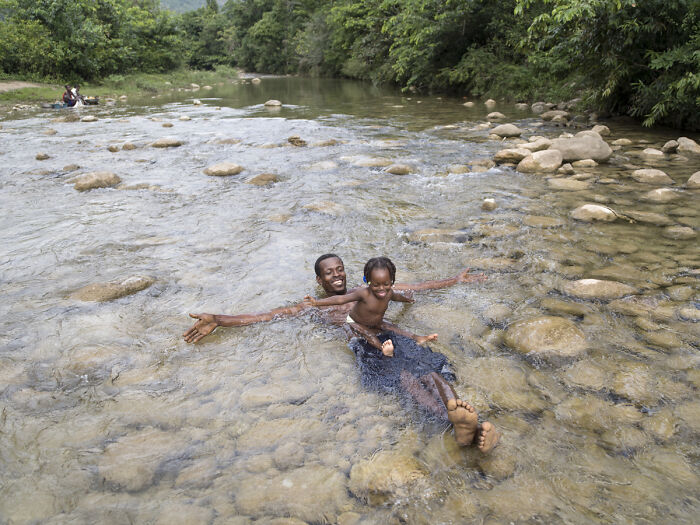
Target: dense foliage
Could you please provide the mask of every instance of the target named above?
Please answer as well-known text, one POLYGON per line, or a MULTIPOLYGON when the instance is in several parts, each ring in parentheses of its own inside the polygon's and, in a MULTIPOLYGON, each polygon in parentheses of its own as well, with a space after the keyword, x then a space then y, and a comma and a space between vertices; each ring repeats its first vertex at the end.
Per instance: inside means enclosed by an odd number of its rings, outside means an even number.
POLYGON ((451 91, 460 94, 526 100, 582 97, 590 107, 640 118, 647 124, 664 123, 695 129, 700 129, 700 0, 226 0, 164 0, 164 6, 202 5, 197 9, 181 15, 160 10, 158 0, 0 0, 0 67, 6 75, 93 78, 117 72, 167 70, 181 65, 208 70, 224 65, 265 73, 300 73, 366 79, 378 83, 394 83, 405 89, 451 91))
POLYGON ((158 0, 0 0, 0 72, 31 78, 53 78, 86 79, 97 78, 114 73, 138 70, 147 71, 166 71, 180 64, 182 38, 174 18, 160 9, 158 0))

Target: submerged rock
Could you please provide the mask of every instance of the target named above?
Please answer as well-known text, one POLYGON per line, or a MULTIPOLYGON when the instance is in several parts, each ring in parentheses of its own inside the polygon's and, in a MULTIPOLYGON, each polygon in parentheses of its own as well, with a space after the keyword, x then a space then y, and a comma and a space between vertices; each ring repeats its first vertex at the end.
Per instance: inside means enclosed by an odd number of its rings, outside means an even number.
POLYGON ((487 120, 492 121, 496 121, 503 120, 507 117, 505 115, 499 112, 492 112, 487 115, 487 120))
MULTIPOLYGON (((309 523, 336 523, 336 516, 350 509, 352 505, 347 494, 345 476, 336 470, 321 465, 310 465, 286 472, 269 478, 263 475, 241 479, 234 492, 236 509, 247 515, 263 518, 271 515, 294 516, 309 523)), ((271 523, 269 519, 261 519, 260 522, 271 523)))
POLYGON ((72 293, 70 297, 83 301, 105 302, 136 293, 151 286, 156 281, 151 277, 137 276, 139 277, 131 277, 123 281, 116 283, 97 283, 86 286, 72 293))
POLYGON ((593 279, 582 279, 580 280, 567 282, 562 285, 561 290, 564 294, 584 299, 608 300, 613 299, 617 299, 629 295, 636 294, 638 290, 630 286, 619 282, 613 281, 593 279))
POLYGON ((591 184, 586 181, 577 180, 572 178, 552 178, 547 180, 549 188, 560 190, 577 191, 584 190, 590 188, 591 184))
POLYGON ((171 432, 165 432, 151 427, 125 436, 106 447, 98 463, 98 470, 101 481, 111 487, 126 490, 132 492, 144 489, 153 482, 158 467, 166 461, 182 454, 185 443, 183 439, 178 437, 171 432))
POLYGON ((412 173, 412 169, 410 166, 403 164, 394 164, 384 169, 385 172, 396 175, 404 175, 412 173))
POLYGON ((639 169, 632 172, 631 176, 635 181, 648 184, 664 185, 665 184, 674 184, 674 181, 663 171, 656 169, 639 169))
POLYGON ((80 119, 81 122, 95 122, 99 120, 96 116, 92 115, 87 115, 89 116, 85 116, 80 119))
POLYGON ((103 171, 98 172, 91 172, 77 177, 74 181, 74 188, 79 191, 85 191, 100 188, 113 187, 119 184, 121 180, 117 175, 111 172, 103 171))
POLYGON ((670 202, 676 200, 680 198, 680 194, 672 189, 666 188, 658 188, 650 191, 641 196, 641 200, 660 203, 665 203, 670 202))
POLYGON ((275 183, 279 181, 278 175, 271 173, 264 173, 254 177, 247 182, 254 185, 259 186, 266 186, 275 183))
POLYGON ((204 170, 204 173, 211 176, 226 176, 237 175, 245 169, 243 167, 234 163, 227 162, 223 162, 210 166, 204 170))
POLYGON ((428 474, 419 462, 411 455, 388 451, 381 451, 368 460, 364 460, 354 464, 350 473, 350 490, 356 497, 371 503, 376 501, 375 497, 390 496, 397 497, 406 496, 409 488, 417 482, 428 477, 428 474))
POLYGON ((534 318, 516 322, 509 326, 504 337, 504 342, 510 347, 522 353, 546 356, 550 355, 568 357, 579 355, 588 348, 588 344, 582 331, 571 321, 562 317, 550 316, 541 316, 534 318))
POLYGON ((273 99, 266 101, 264 104, 264 106, 269 107, 281 107, 282 105, 282 103, 278 100, 273 99))
POLYGON ((684 240, 696 238, 697 234, 692 228, 685 226, 670 226, 663 229, 662 235, 667 238, 677 240, 684 240))
POLYGON ((159 148, 167 148, 183 146, 184 142, 178 139, 170 137, 164 137, 157 140, 151 144, 152 147, 159 148))
POLYGON ((657 225, 660 226, 666 226, 674 224, 672 220, 666 216, 658 213, 634 210, 626 210, 624 213, 625 216, 639 222, 657 225))
POLYGON ((585 204, 575 209, 570 213, 571 217, 577 220, 587 222, 599 221, 608 222, 613 222, 619 217, 611 208, 597 204, 585 204))
POLYGON ((41 161, 46 160, 50 158, 50 156, 46 153, 40 152, 42 153, 37 153, 35 159, 41 161))

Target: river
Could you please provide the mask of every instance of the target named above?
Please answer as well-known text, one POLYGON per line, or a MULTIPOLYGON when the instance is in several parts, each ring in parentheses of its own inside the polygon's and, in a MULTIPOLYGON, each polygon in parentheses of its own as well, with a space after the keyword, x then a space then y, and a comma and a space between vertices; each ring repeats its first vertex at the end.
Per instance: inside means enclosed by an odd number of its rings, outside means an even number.
POLYGON ((700 505, 700 322, 700 252, 696 238, 669 235, 669 224, 700 230, 700 192, 682 186, 700 167, 700 157, 671 155, 649 159, 640 153, 684 134, 673 130, 647 130, 627 121, 606 122, 612 132, 605 140, 629 139, 608 164, 576 170, 581 185, 553 186, 548 176, 520 173, 508 166, 477 167, 505 146, 479 125, 494 108, 531 135, 553 138, 569 130, 545 123, 536 115, 504 103, 487 110, 481 101, 470 109, 454 98, 403 94, 357 82, 265 77, 259 84, 243 81, 195 91, 177 91, 79 110, 97 122, 65 122, 66 110, 32 110, 0 120, 0 202, 2 209, 0 360, 0 523, 339 523, 696 523, 700 505), (397 283, 451 277, 467 266, 487 275, 487 281, 417 293, 415 305, 392 304, 387 317, 413 332, 440 334, 432 348, 447 355, 456 370, 455 390, 504 435, 490 455, 457 447, 449 429, 393 396, 366 390, 342 330, 308 315, 218 331, 193 346, 180 337, 192 325, 188 312, 235 313, 263 311, 321 293, 312 273, 316 256, 332 251, 344 258, 350 286, 360 285, 365 260, 383 254, 397 263, 397 283), (585 340, 583 351, 568 356, 519 351, 506 343, 509 327, 553 317, 562 319, 585 340), (154 281, 147 289, 109 301, 80 301, 74 293, 88 284, 118 282, 140 275, 154 281), (632 167, 659 167, 675 181, 674 201, 662 203, 641 200, 653 187, 628 178, 632 167), (578 279, 610 280, 635 289, 627 299, 584 299, 561 291, 578 279), (583 203, 605 204, 621 214, 654 213, 608 223, 573 221, 569 212, 583 203), (122 179, 117 187, 78 192, 70 181, 82 173, 107 170, 122 179), (233 177, 211 177, 202 171, 219 162, 234 162, 245 169, 233 177), (148 145, 165 136, 183 141, 181 147, 158 149, 148 145), (395 162, 409 166, 410 174, 396 176, 382 170, 395 162), (270 185, 250 183, 261 174, 272 174, 270 185), (496 200, 496 210, 481 209, 485 197, 496 200), (263 106, 269 98, 282 101, 281 109, 263 106), (299 136, 307 146, 292 146, 291 136, 299 136))

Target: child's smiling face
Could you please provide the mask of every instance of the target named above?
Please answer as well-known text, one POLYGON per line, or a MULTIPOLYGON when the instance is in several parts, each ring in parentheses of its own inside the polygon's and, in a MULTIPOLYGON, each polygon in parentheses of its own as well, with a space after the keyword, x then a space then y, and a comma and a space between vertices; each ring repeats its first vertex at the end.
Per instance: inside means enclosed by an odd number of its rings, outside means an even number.
POLYGON ((382 300, 389 294, 393 285, 389 271, 385 268, 374 268, 370 275, 370 281, 368 284, 369 289, 373 295, 382 300))

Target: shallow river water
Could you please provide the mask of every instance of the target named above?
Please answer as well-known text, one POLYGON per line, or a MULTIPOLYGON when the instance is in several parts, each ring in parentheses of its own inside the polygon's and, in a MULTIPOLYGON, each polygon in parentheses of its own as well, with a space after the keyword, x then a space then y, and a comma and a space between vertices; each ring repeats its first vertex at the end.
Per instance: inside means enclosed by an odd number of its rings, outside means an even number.
MULTIPOLYGON (((353 82, 266 77, 257 85, 245 82, 80 110, 98 122, 59 122, 65 111, 37 110, 0 120, 0 197, 3 244, 0 255, 0 523, 278 523, 696 523, 700 508, 700 322, 700 252, 696 238, 669 238, 669 224, 700 229, 700 191, 682 187, 700 167, 700 157, 668 155, 653 161, 639 153, 684 134, 671 130, 648 131, 627 122, 607 122, 612 132, 605 140, 630 139, 605 166, 576 169, 581 185, 553 186, 550 177, 518 173, 512 166, 478 167, 505 146, 477 127, 489 112, 481 102, 468 109, 457 99, 410 96, 353 82), (327 251, 344 258, 350 286, 359 285, 367 258, 386 254, 398 265, 398 283, 451 277, 467 266, 487 274, 487 281, 416 294, 416 304, 392 306, 387 317, 415 333, 439 333, 433 348, 447 354, 457 373, 456 390, 503 433, 502 443, 488 456, 456 446, 450 431, 394 397, 365 389, 342 330, 308 314, 240 328, 220 329, 197 345, 186 344, 180 335, 191 326, 187 312, 244 313, 295 303, 308 293, 318 294, 312 262, 327 251), (585 350, 574 355, 520 352, 505 343, 508 327, 545 316, 564 318, 583 334, 585 350), (80 301, 73 293, 81 287, 142 276, 155 280, 149 288, 111 301, 80 301), (586 278, 616 281, 635 288, 625 299, 582 299, 561 292, 568 282, 586 278), (675 182, 674 200, 662 204, 641 199, 653 187, 630 179, 631 165, 663 169, 675 182), (584 203, 604 203, 619 213, 646 219, 588 223, 573 221, 570 211, 584 203), (122 180, 117 187, 78 192, 69 181, 91 171, 114 171, 122 180), (210 177, 202 170, 218 162, 234 162, 245 169, 232 177, 210 177), (156 149, 148 145, 164 136, 185 142, 178 148, 156 149), (407 164, 413 173, 400 176, 382 171, 389 163, 407 164), (250 182, 260 174, 274 174, 277 181, 263 186, 250 182), (481 210, 484 198, 496 199, 496 210, 481 210), (286 140, 296 134, 308 144, 297 148, 286 140), (267 99, 280 99, 282 109, 262 106, 267 99)), ((530 135, 553 137, 570 130, 544 124, 535 114, 505 104, 495 107, 530 135)))

